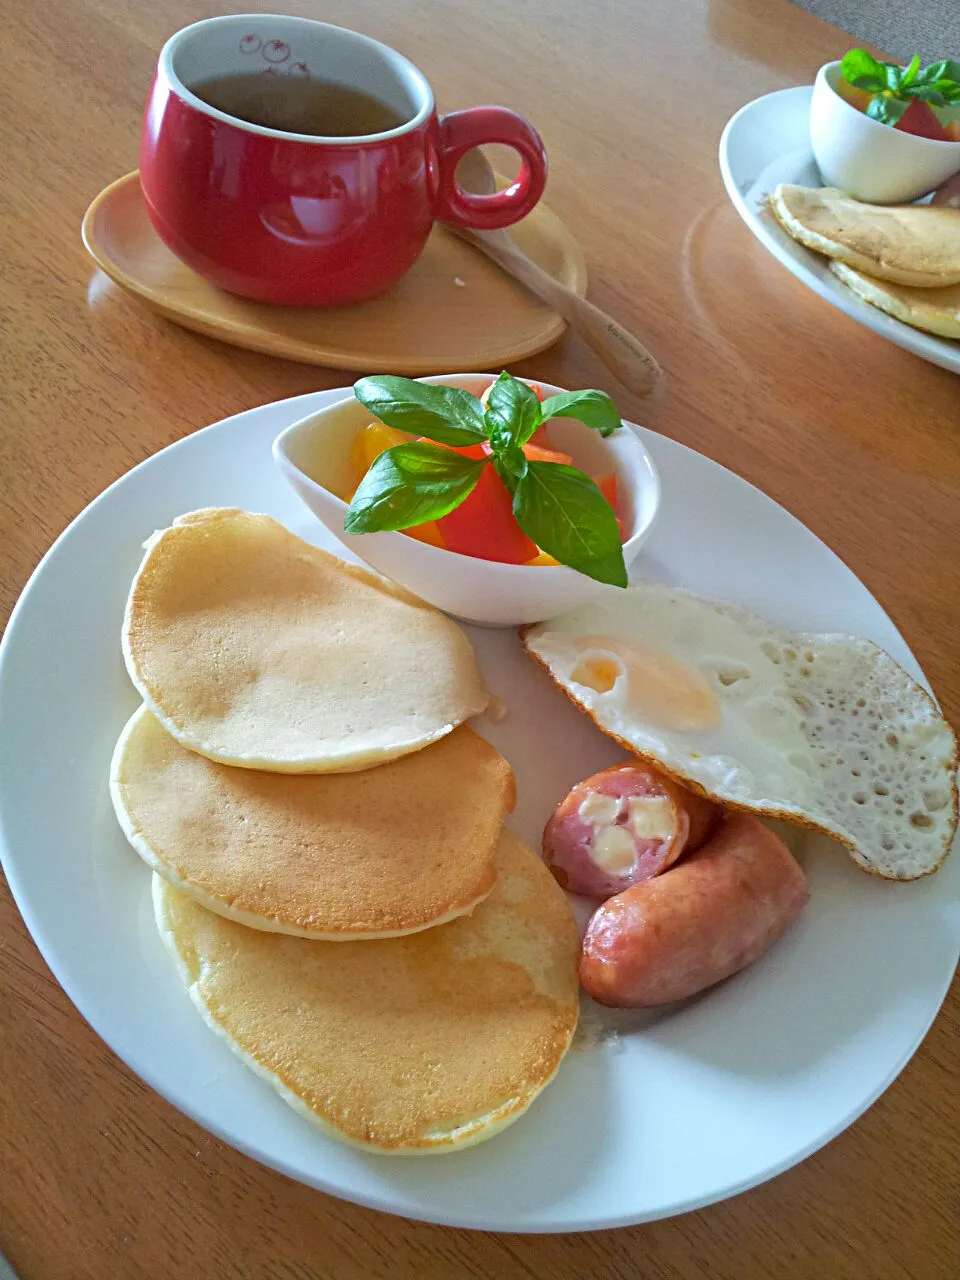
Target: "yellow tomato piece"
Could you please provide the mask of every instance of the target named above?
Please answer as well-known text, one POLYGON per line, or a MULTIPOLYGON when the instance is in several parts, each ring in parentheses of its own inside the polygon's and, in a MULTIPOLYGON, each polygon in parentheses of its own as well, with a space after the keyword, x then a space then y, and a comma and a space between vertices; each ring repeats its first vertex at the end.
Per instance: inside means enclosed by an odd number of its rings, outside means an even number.
POLYGON ((525 563, 530 566, 558 566, 560 562, 547 553, 542 551, 535 557, 525 563))
POLYGON ((838 94, 858 110, 865 113, 874 95, 870 92, 852 85, 841 77, 837 89, 838 94))
POLYGON ((436 523, 432 521, 403 530, 407 535, 417 540, 445 550, 445 543, 436 523))
POLYGON ((358 484, 377 457, 386 450, 397 445, 409 442, 410 436, 383 423, 374 422, 360 429, 355 436, 351 448, 351 460, 355 469, 358 484))

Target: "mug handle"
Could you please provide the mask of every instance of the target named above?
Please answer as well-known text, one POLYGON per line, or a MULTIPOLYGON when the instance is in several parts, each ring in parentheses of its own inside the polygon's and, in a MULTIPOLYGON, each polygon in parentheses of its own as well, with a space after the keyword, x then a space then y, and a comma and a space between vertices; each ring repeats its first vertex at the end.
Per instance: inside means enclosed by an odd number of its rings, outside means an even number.
POLYGON ((474 229, 491 230, 512 225, 527 215, 540 199, 546 183, 547 159, 541 138, 529 123, 511 110, 498 106, 480 106, 450 113, 440 119, 438 206, 436 216, 444 221, 474 229), (515 182, 505 190, 483 195, 464 191, 456 181, 456 168, 462 156, 472 149, 483 144, 503 144, 517 151, 522 159, 521 170, 515 182))

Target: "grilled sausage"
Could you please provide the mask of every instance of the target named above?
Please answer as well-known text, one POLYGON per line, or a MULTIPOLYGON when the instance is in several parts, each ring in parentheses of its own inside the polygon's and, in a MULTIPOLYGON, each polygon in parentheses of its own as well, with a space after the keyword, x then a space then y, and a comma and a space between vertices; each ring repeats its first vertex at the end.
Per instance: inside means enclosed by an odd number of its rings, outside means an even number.
POLYGON ((803 872, 780 839, 751 814, 733 813, 726 817, 716 835, 700 851, 657 878, 639 883, 600 906, 590 920, 583 941, 580 972, 583 988, 599 1003, 623 1007, 653 1007, 690 997, 753 963, 786 929, 810 897, 803 872))

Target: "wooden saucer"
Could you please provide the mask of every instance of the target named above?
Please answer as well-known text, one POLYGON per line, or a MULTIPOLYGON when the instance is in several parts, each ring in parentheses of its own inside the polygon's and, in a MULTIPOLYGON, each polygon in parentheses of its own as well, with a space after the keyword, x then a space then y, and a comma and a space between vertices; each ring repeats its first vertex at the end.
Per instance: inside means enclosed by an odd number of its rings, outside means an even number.
MULTIPOLYGON (((420 259, 399 283, 382 296, 350 307, 298 309, 251 302, 218 290, 187 267, 168 250, 151 226, 141 192, 137 170, 109 185, 91 204, 82 222, 83 243, 93 259, 106 274, 170 320, 226 342, 302 362, 374 372, 418 373, 490 368, 523 358, 552 344, 566 328, 563 320, 479 253, 437 224, 420 259)), ((578 244, 559 218, 542 204, 510 231, 524 251, 544 269, 583 296, 586 289, 586 268, 578 244)))

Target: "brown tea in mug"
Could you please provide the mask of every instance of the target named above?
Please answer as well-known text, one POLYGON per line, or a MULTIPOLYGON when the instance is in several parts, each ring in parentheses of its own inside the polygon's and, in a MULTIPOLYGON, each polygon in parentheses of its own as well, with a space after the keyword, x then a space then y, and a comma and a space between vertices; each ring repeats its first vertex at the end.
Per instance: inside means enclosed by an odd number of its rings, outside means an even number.
POLYGON ((376 134, 394 129, 405 122, 408 116, 359 89, 315 79, 307 75, 271 75, 241 72, 210 78, 190 86, 193 93, 207 104, 242 121, 279 131, 325 137, 349 137, 376 134))

